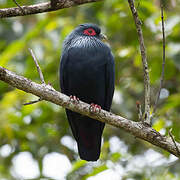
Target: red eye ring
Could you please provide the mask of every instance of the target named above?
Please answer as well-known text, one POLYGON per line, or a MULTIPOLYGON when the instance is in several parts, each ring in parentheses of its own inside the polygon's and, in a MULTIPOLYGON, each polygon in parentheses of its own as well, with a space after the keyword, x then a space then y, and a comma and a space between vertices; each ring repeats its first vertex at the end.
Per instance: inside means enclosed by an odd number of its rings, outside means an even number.
POLYGON ((83 34, 85 34, 91 36, 95 36, 96 34, 95 30, 92 28, 87 28, 89 29, 85 29, 83 32, 83 34))

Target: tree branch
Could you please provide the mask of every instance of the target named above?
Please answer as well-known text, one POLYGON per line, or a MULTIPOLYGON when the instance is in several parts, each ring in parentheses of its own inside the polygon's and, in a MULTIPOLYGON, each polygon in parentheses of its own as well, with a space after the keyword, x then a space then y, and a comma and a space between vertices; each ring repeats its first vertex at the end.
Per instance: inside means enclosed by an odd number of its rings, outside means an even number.
POLYGON ((138 16, 138 14, 134 5, 134 0, 128 0, 129 5, 134 19, 138 35, 138 36, 140 47, 141 54, 143 67, 144 75, 144 93, 145 111, 144 109, 145 115, 145 122, 149 124, 151 124, 150 119, 150 82, 148 66, 146 54, 146 50, 144 42, 143 35, 141 27, 141 23, 142 24, 138 16))
POLYGON ((172 131, 172 128, 171 130, 170 129, 168 133, 172 140, 176 148, 177 153, 180 155, 180 152, 175 140, 173 136, 171 131, 172 131))
POLYGON ((56 6, 52 6, 52 4, 51 2, 41 3, 33 5, 27 6, 21 6, 21 8, 17 7, 10 8, 0 9, 0 18, 12 17, 19 16, 23 16, 32 14, 36 14, 46 12, 55 11, 59 9, 67 8, 83 4, 88 3, 100 1, 103 1, 101 0, 67 0, 58 0, 58 3, 56 3, 56 6))
POLYGON ((90 105, 81 101, 78 101, 80 102, 76 104, 72 102, 71 102, 69 97, 59 92, 54 90, 47 85, 43 84, 38 84, 22 76, 17 75, 14 73, 0 66, 0 80, 4 81, 5 82, 14 87, 24 91, 28 93, 31 93, 37 96, 42 99, 53 103, 59 105, 63 107, 95 119, 106 123, 119 128, 122 128, 134 136, 149 142, 154 145, 159 147, 173 154, 178 157, 180 157, 179 153, 177 150, 177 146, 179 150, 180 148, 180 144, 176 142, 175 143, 169 138, 162 135, 149 126, 141 122, 136 122, 132 121, 120 116, 111 113, 103 110, 102 111, 93 113, 89 111, 90 105))
POLYGON ((165 33, 164 18, 164 9, 162 0, 160 0, 161 10, 161 19, 162 29, 163 41, 162 39, 163 43, 163 53, 162 66, 162 70, 160 80, 160 84, 159 89, 157 95, 157 96, 154 107, 153 113, 154 115, 157 109, 158 103, 160 96, 161 90, 163 86, 164 78, 165 67, 166 53, 165 49, 166 47, 165 33))
POLYGON ((42 84, 45 84, 45 82, 43 74, 37 60, 35 55, 32 50, 33 49, 28 48, 30 49, 28 49, 31 54, 32 57, 35 63, 37 70, 39 74, 40 78, 42 84))

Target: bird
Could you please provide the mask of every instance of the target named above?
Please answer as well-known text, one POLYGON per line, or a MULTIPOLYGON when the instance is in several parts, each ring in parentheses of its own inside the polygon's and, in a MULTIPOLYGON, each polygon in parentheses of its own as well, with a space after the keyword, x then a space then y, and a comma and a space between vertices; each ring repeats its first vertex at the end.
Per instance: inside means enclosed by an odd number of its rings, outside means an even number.
MULTIPOLYGON (((106 37, 101 33, 101 29, 98 25, 90 23, 85 23, 78 26, 66 37, 63 43, 62 51, 61 55, 59 75, 61 92, 77 100, 79 99, 87 103, 91 104, 93 110, 101 110, 101 108, 109 112, 111 107, 114 91, 115 77, 115 72, 114 57, 112 53, 111 49, 108 44, 104 43, 103 39, 106 37)), ((101 148, 102 135, 105 123, 98 121, 70 110, 66 109, 66 115, 72 131, 72 133, 77 143, 79 155, 81 159, 88 161, 96 161, 99 159, 101 148)))

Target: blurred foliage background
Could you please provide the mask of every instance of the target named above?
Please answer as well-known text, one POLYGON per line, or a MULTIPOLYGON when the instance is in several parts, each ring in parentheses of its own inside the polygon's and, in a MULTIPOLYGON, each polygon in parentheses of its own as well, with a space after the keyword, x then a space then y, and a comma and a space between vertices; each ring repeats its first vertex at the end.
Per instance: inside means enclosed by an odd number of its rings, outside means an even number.
MULTIPOLYGON (((90 180, 99 179, 122 179, 135 180, 159 180, 180 179, 180 162, 172 155, 144 141, 137 139, 120 129, 107 125, 103 135, 103 141, 101 157, 97 163, 88 163, 79 159, 76 146, 66 119, 64 109, 48 102, 43 101, 33 105, 23 106, 23 103, 37 99, 37 97, 13 88, 1 81, 0 84, 0 180, 27 179, 64 179, 73 180, 86 179, 90 180), (51 154, 64 158, 56 162, 54 166, 59 172, 65 165, 65 161, 69 163, 68 167, 62 177, 53 175, 45 170, 45 162, 51 154), (25 164, 27 157, 23 159, 25 153, 29 158, 28 162, 33 161, 34 165, 28 165, 30 171, 31 166, 36 166, 36 171, 29 172, 29 175, 22 174, 28 170, 25 164), (22 160, 19 166, 16 164, 21 156, 22 160), (20 166, 20 170, 16 167, 20 166)), ((107 36, 115 57, 116 73, 116 88, 113 101, 112 112, 119 114, 130 119, 137 120, 136 100, 143 102, 143 73, 136 30, 127 0, 105 0, 105 1, 93 3, 49 13, 19 17, 0 19, 0 65, 8 69, 26 77, 36 82, 40 83, 40 79, 28 48, 32 48, 41 66, 46 82, 50 82, 55 89, 59 90, 59 84, 58 73, 62 44, 65 37, 69 33, 78 25, 82 23, 89 22, 95 23, 99 25, 107 36)), ((166 135, 171 128, 176 140, 180 140, 180 21, 180 0, 166 0, 165 2, 166 48, 166 58, 165 81, 161 96, 157 113, 153 121, 153 128, 166 135)), ((161 21, 159 4, 159 0, 137 0, 135 3, 141 20, 147 52, 150 71, 151 85, 151 101, 153 106, 159 84, 159 80, 161 72, 162 52, 162 42, 161 21)), ((16 5, 10 0, 0 0, 0 8, 14 7, 16 5)), ((20 0, 16 1, 21 5, 35 4, 43 1, 31 0, 33 1, 20 0)))

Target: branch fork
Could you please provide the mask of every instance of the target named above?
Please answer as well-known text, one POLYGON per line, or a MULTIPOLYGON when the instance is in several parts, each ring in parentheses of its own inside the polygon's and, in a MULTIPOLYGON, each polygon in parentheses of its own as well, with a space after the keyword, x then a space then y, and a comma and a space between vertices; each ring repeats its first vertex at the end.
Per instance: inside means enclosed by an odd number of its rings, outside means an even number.
MULTIPOLYGON (((49 86, 50 89, 51 87, 54 91, 54 89, 51 85, 47 84, 49 85, 46 85, 43 74, 37 60, 35 55, 32 49, 30 48, 28 49, 35 63, 37 70, 39 74, 42 85, 47 86, 45 87, 49 86)), ((34 104, 43 100, 43 99, 41 96, 38 100, 27 102, 29 103, 24 103, 24 105, 29 105, 34 104)))
POLYGON ((150 113, 150 80, 148 66, 146 53, 146 49, 145 47, 143 35, 141 27, 142 24, 138 16, 138 14, 134 4, 134 0, 128 0, 129 6, 131 10, 134 20, 135 23, 138 36, 139 43, 140 45, 140 49, 142 60, 144 75, 144 102, 145 106, 144 113, 144 122, 148 123, 149 125, 151 124, 150 113))

